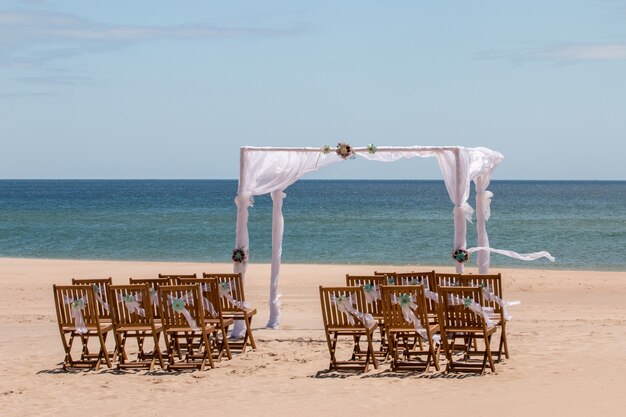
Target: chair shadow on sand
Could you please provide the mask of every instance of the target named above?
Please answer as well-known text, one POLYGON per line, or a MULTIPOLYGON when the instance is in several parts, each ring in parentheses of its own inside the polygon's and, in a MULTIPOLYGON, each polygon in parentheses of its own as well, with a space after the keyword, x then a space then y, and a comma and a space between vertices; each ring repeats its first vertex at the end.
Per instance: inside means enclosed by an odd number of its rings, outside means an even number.
POLYGON ((374 378, 378 379, 383 378, 406 379, 463 379, 475 377, 480 377, 481 375, 473 373, 426 373, 415 371, 399 371, 385 370, 375 373, 367 373, 357 370, 340 370, 342 371, 324 369, 317 372, 313 375, 310 375, 309 378, 320 379, 325 379, 329 378, 334 379, 341 379, 354 378, 365 379, 374 378))

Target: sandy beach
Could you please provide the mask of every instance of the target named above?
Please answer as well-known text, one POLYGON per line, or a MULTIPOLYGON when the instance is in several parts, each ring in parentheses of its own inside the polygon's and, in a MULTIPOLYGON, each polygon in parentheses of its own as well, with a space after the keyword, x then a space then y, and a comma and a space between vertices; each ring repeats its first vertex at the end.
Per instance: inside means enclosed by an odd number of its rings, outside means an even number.
MULTIPOLYGON (((212 370, 174 374, 162 370, 120 372, 103 368, 99 371, 63 372, 61 368, 63 353, 53 305, 52 283, 68 283, 72 277, 112 277, 116 283, 126 283, 129 277, 154 277, 157 273, 230 272, 230 264, 58 260, 0 259, 0 363, 0 411, 5 416, 44 415, 157 415, 193 413, 220 415, 239 413, 250 416, 315 415, 373 415, 379 413, 422 413, 446 415, 469 413, 480 416, 617 416, 624 415, 626 374, 626 272, 607 272, 513 269, 493 269, 503 274, 505 298, 523 302, 512 309, 513 318, 508 327, 511 358, 498 364, 496 374, 391 373, 388 364, 366 373, 327 373, 329 356, 325 340, 319 304, 318 285, 343 285, 345 273, 368 274, 375 270, 431 270, 426 266, 328 265, 282 265, 281 282, 283 312, 281 330, 264 329, 268 316, 269 264, 250 264, 246 284, 247 297, 259 311, 254 323, 258 349, 221 362, 212 370)), ((435 268, 445 272, 452 268, 435 268)))

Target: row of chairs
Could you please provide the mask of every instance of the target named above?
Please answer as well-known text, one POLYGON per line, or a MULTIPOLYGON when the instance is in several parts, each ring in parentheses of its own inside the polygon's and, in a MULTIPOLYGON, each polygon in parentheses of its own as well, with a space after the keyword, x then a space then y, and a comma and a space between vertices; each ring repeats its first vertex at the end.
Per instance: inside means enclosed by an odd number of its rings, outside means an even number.
POLYGON ((378 367, 379 358, 386 359, 390 356, 392 370, 407 369, 422 369, 427 372, 432 363, 438 371, 441 348, 446 358, 446 372, 478 370, 482 374, 488 365, 495 373, 495 365, 490 342, 496 331, 500 329, 500 338, 497 352, 497 362, 501 360, 502 353, 509 359, 509 353, 506 332, 506 323, 510 318, 508 307, 518 302, 507 302, 503 300, 501 275, 484 275, 444 274, 431 271, 406 273, 376 272, 370 276, 346 275, 346 287, 320 287, 320 295, 324 324, 331 362, 329 369, 357 368, 367 371, 370 364, 378 367), (337 360, 337 342, 342 335, 353 339, 351 357, 344 361, 337 360), (378 330, 380 337, 380 346, 378 350, 373 349, 374 334, 378 330), (364 351, 359 344, 362 337, 366 339, 367 346, 364 351), (475 362, 475 356, 483 359, 475 362))
POLYGON ((53 285, 57 317, 65 355, 62 367, 91 368, 99 369, 103 362, 110 368, 116 360, 118 368, 147 368, 152 370, 156 364, 171 370, 189 368, 204 370, 207 365, 212 368, 225 356, 232 360, 231 349, 240 350, 243 354, 249 344, 252 349, 257 349, 251 328, 252 319, 257 311, 246 302, 241 274, 216 274, 204 273, 201 279, 194 275, 167 275, 159 274, 159 278, 130 278, 129 284, 113 285, 112 278, 96 279, 72 279, 72 285, 53 285), (229 342, 228 331, 236 320, 243 320, 246 328, 243 339, 229 342), (132 361, 126 347, 129 339, 137 339, 136 357, 132 361), (110 331, 115 337, 115 348, 113 352, 107 351, 106 340, 110 331), (76 339, 81 341, 80 359, 74 359, 73 346, 76 339), (97 353, 91 353, 89 343, 90 338, 97 339, 97 353), (167 349, 162 353, 160 345, 162 339, 167 349))

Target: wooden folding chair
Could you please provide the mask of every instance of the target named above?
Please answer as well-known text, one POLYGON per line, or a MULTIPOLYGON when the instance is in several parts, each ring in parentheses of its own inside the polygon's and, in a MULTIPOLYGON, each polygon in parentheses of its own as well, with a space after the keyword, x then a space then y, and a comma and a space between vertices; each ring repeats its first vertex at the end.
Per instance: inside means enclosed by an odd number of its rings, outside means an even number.
POLYGON ((380 334, 380 348, 377 354, 381 355, 384 361, 387 357, 389 352, 382 310, 381 295, 381 287, 388 284, 385 276, 380 275, 364 276, 346 274, 346 285, 352 287, 362 287, 364 291, 365 303, 363 307, 363 311, 372 315, 377 322, 380 334))
POLYGON ((129 285, 113 285, 109 287, 109 300, 111 309, 118 361, 118 369, 131 368, 146 368, 153 370, 157 358, 161 368, 165 368, 159 342, 163 329, 161 325, 155 323, 148 284, 133 284, 129 285), (136 361, 131 361, 126 350, 128 338, 136 338, 138 350, 136 361), (144 343, 146 338, 152 338, 153 344, 153 351, 149 353, 144 352, 144 343))
POLYGON ((439 369, 439 355, 440 347, 439 338, 436 334, 439 330, 439 325, 430 321, 424 289, 423 285, 400 285, 396 286, 382 286, 382 305, 392 363, 392 370, 409 369, 421 369, 427 373, 432 361, 437 371, 439 369), (415 361, 411 359, 426 355, 426 360, 415 361), (426 341, 426 348, 422 349, 422 341, 426 341))
POLYGON ((369 314, 363 312, 362 308, 365 304, 365 295, 362 287, 320 287, 320 299, 326 337, 330 355, 330 361, 329 370, 359 369, 366 373, 371 362, 376 370, 378 363, 373 346, 373 334, 378 326, 375 319, 369 314), (341 361, 337 360, 337 348, 338 338, 344 336, 353 339, 352 355, 349 360, 341 361), (361 337, 366 337, 367 349, 363 354, 359 342, 361 337))
POLYGON ((203 298, 205 318, 205 322, 214 326, 216 330, 211 340, 215 343, 215 349, 218 353, 215 359, 219 362, 225 350, 228 359, 232 359, 228 338, 228 329, 235 321, 231 318, 227 319, 223 317, 217 280, 214 278, 184 278, 180 280, 182 285, 199 285, 201 290, 201 294, 203 298), (221 340, 218 336, 218 332, 221 333, 221 340))
POLYGON ((500 340, 498 350, 498 361, 501 361, 502 352, 504 352, 506 358, 509 359, 509 352, 506 331, 506 325, 508 318, 502 305, 496 301, 495 296, 504 302, 502 286, 501 274, 483 275, 475 274, 477 275, 463 275, 461 278, 462 285, 480 287, 483 292, 483 298, 484 306, 492 308, 494 312, 494 320, 497 326, 501 329, 500 340))
POLYGON ((169 280, 170 281, 170 285, 180 285, 180 279, 197 278, 197 276, 194 272, 194 274, 158 274, 158 278, 165 278, 169 280))
POLYGON ((172 285, 169 278, 134 278, 130 277, 128 282, 131 284, 147 284, 149 288, 150 296, 151 308, 153 313, 153 317, 158 323, 160 320, 160 311, 159 306, 158 287, 166 285, 172 285))
POLYGON ((241 341, 230 341, 230 349, 240 349, 241 353, 245 352, 248 342, 253 349, 256 349, 256 344, 252 332, 252 328, 251 324, 252 318, 257 313, 256 309, 251 307, 245 298, 243 282, 242 277, 240 273, 233 274, 225 273, 221 274, 217 273, 203 273, 203 278, 212 278, 216 279, 219 292, 223 319, 243 320, 246 328, 246 331, 241 341))
POLYGON ((495 325, 488 320, 487 313, 480 310, 483 304, 481 289, 476 287, 467 287, 463 286, 453 287, 440 286, 438 290, 439 300, 439 323, 442 336, 442 342, 447 361, 446 372, 465 371, 478 371, 483 374, 488 363, 491 370, 495 373, 495 367, 490 346, 491 338, 496 330, 495 325), (472 341, 476 346, 481 339, 484 343, 484 350, 472 349, 472 341), (482 356, 482 362, 477 362, 473 360, 472 356, 482 356), (464 340, 462 345, 455 344, 457 339, 464 340), (460 348, 461 359, 455 359, 460 348))
POLYGON ((161 311, 161 319, 167 342, 168 356, 168 370, 183 369, 194 369, 204 370, 207 362, 211 368, 215 367, 213 359, 212 345, 209 339, 210 335, 215 332, 215 327, 205 322, 204 317, 204 310, 199 286, 191 285, 180 285, 176 286, 159 286, 159 307, 161 311))
POLYGON ((82 285, 61 286, 53 285, 55 303, 57 318, 65 355, 63 366, 64 371, 67 367, 86 368, 93 368, 98 370, 103 360, 110 369, 112 365, 111 360, 106 348, 106 338, 108 333, 113 328, 111 324, 101 322, 98 313, 98 306, 94 291, 90 286, 82 285), (76 361, 72 355, 73 342, 77 336, 82 342, 81 359, 76 361), (99 347, 98 354, 90 354, 88 343, 91 337, 97 338, 99 347))

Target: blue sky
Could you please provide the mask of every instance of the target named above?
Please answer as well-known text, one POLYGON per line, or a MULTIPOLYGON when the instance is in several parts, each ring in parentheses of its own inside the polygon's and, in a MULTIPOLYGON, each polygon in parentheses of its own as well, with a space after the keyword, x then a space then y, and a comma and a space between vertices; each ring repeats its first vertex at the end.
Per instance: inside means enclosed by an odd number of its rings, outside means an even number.
MULTIPOLYGON (((0 4, 0 178, 237 178, 239 146, 320 146, 344 141, 354 145, 441 145, 484 146, 503 152, 505 159, 493 176, 497 179, 626 179, 626 1, 605 0, 591 1, 336 1, 83 1, 8 0, 0 4)), ((334 165, 310 178, 441 178, 435 161, 422 159, 386 164, 356 160, 334 165)))

